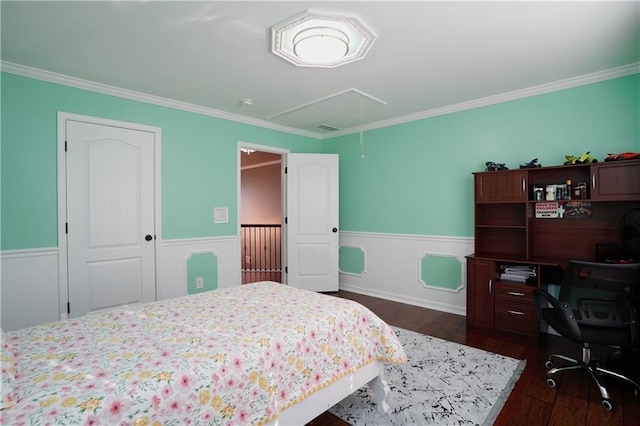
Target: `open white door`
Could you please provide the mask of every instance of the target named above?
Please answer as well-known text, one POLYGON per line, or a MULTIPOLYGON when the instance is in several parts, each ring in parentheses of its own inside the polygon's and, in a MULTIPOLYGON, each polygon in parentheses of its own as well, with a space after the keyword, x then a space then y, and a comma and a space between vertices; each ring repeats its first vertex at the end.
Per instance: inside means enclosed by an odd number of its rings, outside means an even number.
POLYGON ((287 284, 298 288, 321 292, 329 292, 338 291, 339 286, 338 275, 339 226, 338 205, 338 154, 287 154, 286 232, 287 252, 287 284))
POLYGON ((70 316, 74 317, 133 303, 154 301, 156 297, 155 284, 154 142, 155 134, 149 131, 71 120, 66 120, 66 167, 67 198, 66 208, 68 228, 67 241, 68 279, 70 316))

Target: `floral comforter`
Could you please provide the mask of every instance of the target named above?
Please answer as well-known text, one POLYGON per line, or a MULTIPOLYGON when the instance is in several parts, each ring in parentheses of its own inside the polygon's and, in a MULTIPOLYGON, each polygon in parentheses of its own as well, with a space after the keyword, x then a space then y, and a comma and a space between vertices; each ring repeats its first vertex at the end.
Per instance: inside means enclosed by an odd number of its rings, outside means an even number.
POLYGON ((348 300, 292 288, 282 284, 262 282, 141 305, 44 325, 7 333, 8 346, 14 356, 15 378, 13 392, 14 406, 0 411, 1 424, 134 425, 174 425, 205 424, 228 425, 261 424, 272 420, 282 411, 338 379, 375 360, 406 362, 404 350, 389 326, 362 305, 348 300))

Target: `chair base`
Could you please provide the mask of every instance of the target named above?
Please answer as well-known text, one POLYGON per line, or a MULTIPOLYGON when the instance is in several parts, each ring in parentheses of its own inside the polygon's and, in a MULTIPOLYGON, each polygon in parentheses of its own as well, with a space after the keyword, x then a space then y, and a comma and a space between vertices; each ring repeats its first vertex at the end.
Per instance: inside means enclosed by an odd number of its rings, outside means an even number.
POLYGON ((635 395, 637 396, 640 392, 640 385, 632 379, 618 372, 602 367, 597 359, 592 359, 589 345, 585 343, 582 350, 582 360, 578 360, 559 354, 553 354, 549 356, 548 361, 544 364, 550 369, 547 371, 548 383, 551 386, 555 386, 553 376, 557 373, 564 371, 581 369, 588 372, 591 377, 596 384, 602 397, 602 404, 605 409, 612 410, 614 405, 610 398, 610 394, 601 376, 605 375, 616 378, 634 386, 635 395), (552 361, 555 357, 568 363, 568 364, 554 368, 552 361), (551 384, 548 379, 552 380, 551 384))

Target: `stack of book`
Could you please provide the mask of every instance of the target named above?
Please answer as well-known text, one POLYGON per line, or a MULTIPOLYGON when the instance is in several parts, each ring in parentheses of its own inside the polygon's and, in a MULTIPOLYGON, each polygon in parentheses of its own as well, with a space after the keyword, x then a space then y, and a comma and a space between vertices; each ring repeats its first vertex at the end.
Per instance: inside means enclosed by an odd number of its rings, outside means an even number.
POLYGON ((537 277, 536 271, 536 267, 533 265, 501 265, 501 270, 500 279, 504 281, 509 281, 525 283, 533 280, 537 277))

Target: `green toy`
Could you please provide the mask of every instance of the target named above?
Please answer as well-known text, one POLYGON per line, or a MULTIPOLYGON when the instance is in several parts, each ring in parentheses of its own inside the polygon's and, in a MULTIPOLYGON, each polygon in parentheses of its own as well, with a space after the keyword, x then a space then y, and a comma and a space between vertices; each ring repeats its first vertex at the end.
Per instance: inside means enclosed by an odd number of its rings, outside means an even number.
POLYGON ((571 155, 567 155, 565 156, 566 162, 565 160, 564 165, 580 164, 587 163, 596 163, 598 160, 595 158, 590 156, 590 151, 587 151, 579 157, 576 157, 571 155))

